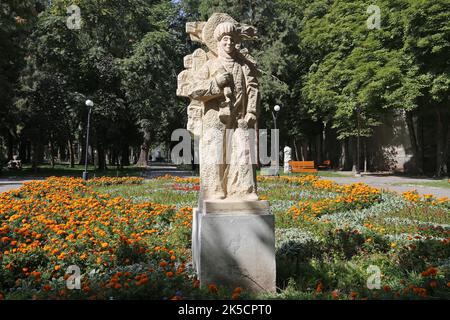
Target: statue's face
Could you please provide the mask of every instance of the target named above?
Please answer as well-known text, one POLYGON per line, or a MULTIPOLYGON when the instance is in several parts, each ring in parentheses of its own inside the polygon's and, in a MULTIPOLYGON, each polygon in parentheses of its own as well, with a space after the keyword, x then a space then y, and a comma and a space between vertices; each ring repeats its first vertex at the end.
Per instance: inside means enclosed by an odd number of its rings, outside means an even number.
POLYGON ((219 45, 223 50, 225 52, 228 54, 232 54, 234 52, 235 48, 235 42, 232 36, 228 35, 226 35, 222 37, 223 38, 219 41, 219 45))

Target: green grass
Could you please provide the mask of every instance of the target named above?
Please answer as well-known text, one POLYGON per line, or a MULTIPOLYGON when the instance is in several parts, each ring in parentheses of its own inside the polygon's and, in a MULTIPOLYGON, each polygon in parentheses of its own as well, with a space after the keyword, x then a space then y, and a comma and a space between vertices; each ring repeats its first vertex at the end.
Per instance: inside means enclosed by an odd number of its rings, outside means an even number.
POLYGON ((428 182, 424 182, 404 183, 394 183, 391 185, 408 186, 416 186, 433 187, 450 189, 450 184, 448 179, 442 179, 444 180, 440 180, 428 182))
POLYGON ((118 196, 131 199, 136 203, 147 202, 154 202, 169 205, 187 206, 194 207, 198 199, 198 192, 192 191, 176 190, 175 188, 181 185, 171 182, 152 179, 150 180, 146 180, 143 184, 134 186, 126 185, 117 185, 101 187, 95 187, 94 190, 100 193, 107 193, 114 197, 118 197, 118 196))
MULTIPOLYGON (((38 166, 37 171, 34 171, 29 164, 23 166, 22 170, 9 170, 5 168, 0 172, 0 178, 26 178, 43 177, 58 176, 81 177, 85 169, 84 165, 76 165, 75 168, 71 168, 69 164, 58 164, 53 168, 49 165, 42 165, 38 166)), ((98 177, 107 176, 111 177, 134 176, 142 176, 143 169, 138 167, 130 166, 125 167, 121 170, 118 170, 114 167, 110 165, 106 171, 100 171, 95 169, 94 166, 88 166, 89 177, 98 177)))

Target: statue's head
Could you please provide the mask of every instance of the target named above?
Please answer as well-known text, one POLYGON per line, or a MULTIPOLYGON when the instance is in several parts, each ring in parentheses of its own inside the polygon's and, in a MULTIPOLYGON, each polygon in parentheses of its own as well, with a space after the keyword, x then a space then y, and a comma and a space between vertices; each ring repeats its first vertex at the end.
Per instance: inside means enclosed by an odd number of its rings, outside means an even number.
POLYGON ((224 22, 219 24, 216 28, 214 32, 214 37, 218 42, 218 46, 219 52, 223 51, 228 54, 232 54, 235 51, 236 43, 238 39, 238 33, 234 24, 230 22, 224 22))

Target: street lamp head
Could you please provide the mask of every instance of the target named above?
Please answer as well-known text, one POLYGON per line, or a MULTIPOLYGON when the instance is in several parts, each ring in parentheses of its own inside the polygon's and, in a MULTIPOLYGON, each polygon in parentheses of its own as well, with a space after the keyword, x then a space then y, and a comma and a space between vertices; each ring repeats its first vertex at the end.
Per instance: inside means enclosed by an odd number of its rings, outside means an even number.
POLYGON ((275 105, 274 107, 274 111, 277 112, 281 111, 279 110, 281 109, 279 105, 275 105))
POLYGON ((94 102, 92 100, 88 99, 85 103, 87 107, 93 107, 94 106, 94 102))

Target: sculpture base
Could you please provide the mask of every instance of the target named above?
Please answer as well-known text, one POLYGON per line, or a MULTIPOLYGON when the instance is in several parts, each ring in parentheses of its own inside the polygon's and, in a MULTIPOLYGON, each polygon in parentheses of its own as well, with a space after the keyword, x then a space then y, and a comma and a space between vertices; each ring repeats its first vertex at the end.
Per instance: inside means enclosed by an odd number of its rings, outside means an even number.
POLYGON ((251 292, 275 292, 276 288, 275 242, 274 229, 275 224, 273 215, 269 213, 267 201, 228 201, 206 201, 204 205, 205 211, 194 210, 193 232, 192 237, 193 260, 201 285, 206 286, 213 284, 224 286, 232 289, 239 287, 251 292), (244 212, 232 211, 239 208, 245 208, 244 212), (229 210, 222 210, 228 203, 229 210))

